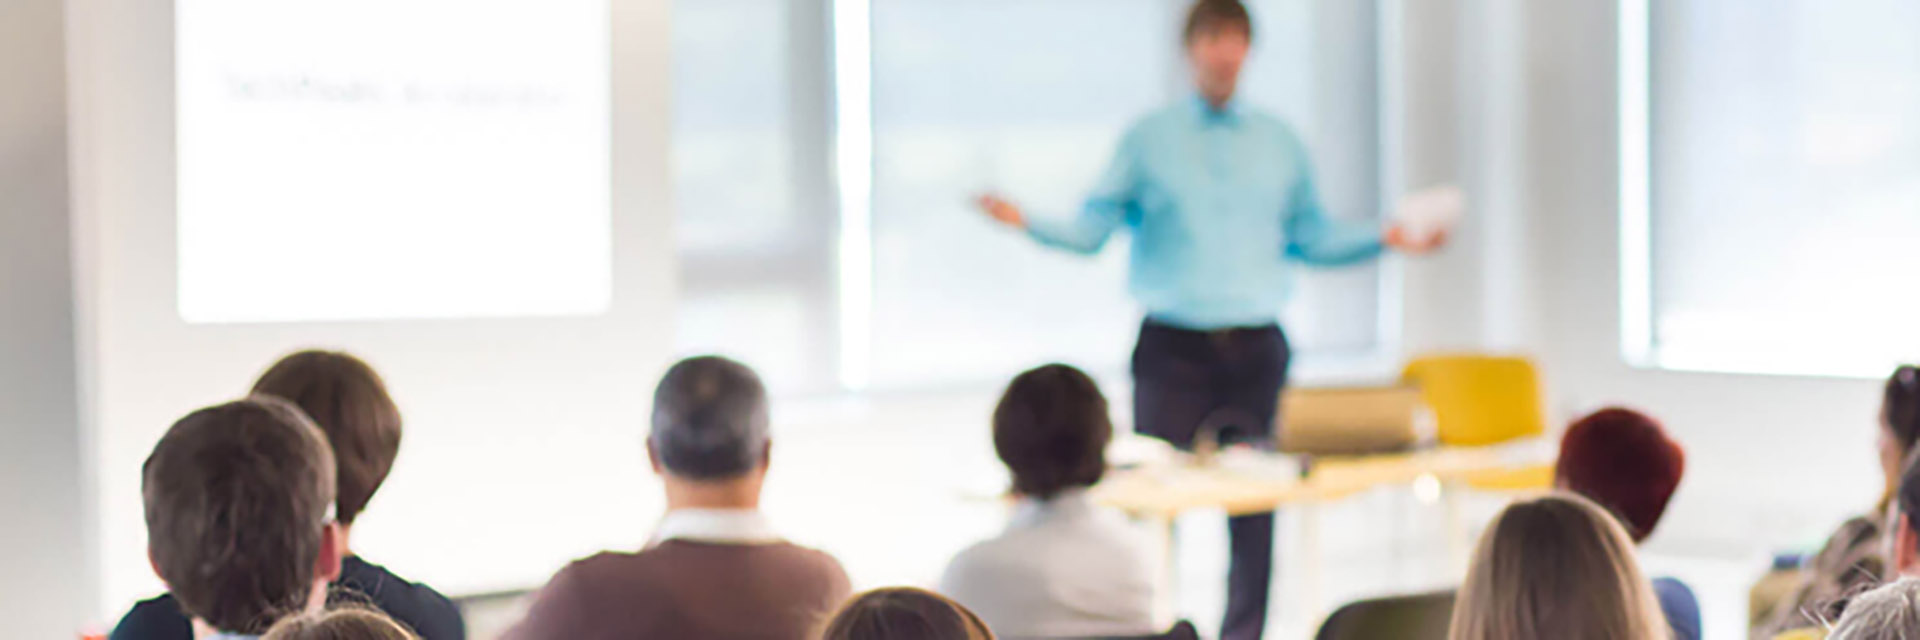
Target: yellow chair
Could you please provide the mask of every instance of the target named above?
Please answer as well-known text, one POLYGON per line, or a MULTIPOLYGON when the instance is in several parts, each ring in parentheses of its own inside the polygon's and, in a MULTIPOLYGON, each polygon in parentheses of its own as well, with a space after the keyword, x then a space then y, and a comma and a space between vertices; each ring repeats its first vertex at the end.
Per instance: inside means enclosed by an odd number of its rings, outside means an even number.
POLYGON ((1418 358, 1408 365, 1402 381, 1418 387, 1425 402, 1436 415, 1438 443, 1448 446, 1482 446, 1542 435, 1546 432, 1539 379, 1533 363, 1525 358, 1476 355, 1437 355, 1418 358))

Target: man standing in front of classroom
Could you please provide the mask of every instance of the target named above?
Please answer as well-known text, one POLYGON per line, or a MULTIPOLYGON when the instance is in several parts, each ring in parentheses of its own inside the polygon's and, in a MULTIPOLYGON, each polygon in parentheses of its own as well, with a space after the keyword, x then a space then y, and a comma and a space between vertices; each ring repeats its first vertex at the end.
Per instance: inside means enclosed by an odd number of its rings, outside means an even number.
MULTIPOLYGON (((1277 319, 1291 289, 1293 263, 1338 267, 1372 260, 1389 247, 1414 254, 1430 251, 1444 243, 1445 233, 1416 235, 1401 228, 1332 219, 1321 208, 1304 142, 1281 120, 1234 101, 1239 75, 1253 42, 1252 18, 1240 0, 1199 0, 1189 10, 1182 38, 1196 88, 1195 94, 1143 117, 1125 134, 1112 162, 1077 216, 1032 219, 1019 207, 995 195, 981 196, 979 205, 996 220, 1023 231, 1043 245, 1084 254, 1097 253, 1116 229, 1131 231, 1130 291, 1147 312, 1133 356, 1135 430, 1188 449, 1200 440, 1270 446, 1278 400, 1286 381, 1291 349, 1277 319)), ((1274 548, 1273 513, 1231 517, 1228 602, 1220 636, 1224 640, 1258 640, 1266 627, 1274 548)))

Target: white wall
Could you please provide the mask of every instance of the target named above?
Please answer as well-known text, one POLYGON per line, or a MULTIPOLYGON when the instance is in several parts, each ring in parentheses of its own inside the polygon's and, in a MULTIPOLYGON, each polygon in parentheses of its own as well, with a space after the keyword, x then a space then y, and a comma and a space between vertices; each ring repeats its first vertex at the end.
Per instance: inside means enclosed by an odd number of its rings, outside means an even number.
POLYGON ((566 561, 598 549, 637 547, 657 512, 641 446, 650 388, 672 350, 673 247, 667 161, 668 1, 613 2, 613 185, 614 297, 608 314, 581 318, 197 326, 183 323, 175 310, 173 40, 172 3, 141 0, 71 0, 75 204, 83 270, 77 294, 96 320, 78 336, 90 358, 100 436, 88 459, 98 464, 98 490, 81 503, 97 505, 102 516, 99 551, 105 568, 98 615, 109 620, 135 598, 161 589, 146 567, 138 470, 151 445, 172 421, 194 408, 241 396, 254 376, 282 352, 309 346, 346 348, 364 356, 383 372, 408 421, 400 461, 354 531, 355 550, 406 575, 456 593, 537 585, 566 561))
POLYGON ((1555 408, 1574 408, 1616 402, 1638 405, 1663 419, 1690 450, 1688 475, 1675 504, 1666 543, 1704 552, 1752 554, 1771 546, 1823 535, 1840 517, 1869 508, 1878 491, 1878 468, 1873 457, 1879 381, 1665 372, 1627 368, 1620 357, 1618 279, 1615 2, 1537 2, 1528 4, 1528 153, 1544 161, 1532 164, 1523 183, 1529 217, 1538 224, 1529 262, 1540 275, 1536 293, 1544 320, 1543 352, 1556 380, 1555 408))
POLYGON ((1402 57, 1407 129, 1403 134, 1406 185, 1459 180, 1473 196, 1473 214, 1452 247, 1439 256, 1408 261, 1406 315, 1408 352, 1465 348, 1529 353, 1538 359, 1547 382, 1550 416, 1557 422, 1609 403, 1636 406, 1662 419, 1689 449, 1689 473, 1654 544, 1661 551, 1753 558, 1758 572, 1766 552, 1820 538, 1840 519, 1870 507, 1879 487, 1873 453, 1879 381, 1671 372, 1628 367, 1621 357, 1619 297, 1615 3, 1502 0, 1401 0, 1406 51, 1402 57))
POLYGON ((80 424, 69 245, 63 21, 61 0, 11 0, 0 4, 0 124, 0 558, 0 609, 7 612, 5 636, 36 638, 72 637, 90 617, 94 595, 86 480, 80 424))

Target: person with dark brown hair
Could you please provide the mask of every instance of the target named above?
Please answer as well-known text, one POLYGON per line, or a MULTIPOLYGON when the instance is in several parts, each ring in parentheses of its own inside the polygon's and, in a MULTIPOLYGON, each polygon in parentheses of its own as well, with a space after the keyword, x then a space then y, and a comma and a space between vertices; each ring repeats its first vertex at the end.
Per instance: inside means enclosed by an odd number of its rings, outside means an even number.
MULTIPOLYGON (((1334 216, 1321 204, 1305 140, 1283 120, 1236 101, 1241 71, 1254 43, 1254 21, 1240 0, 1198 0, 1191 5, 1181 34, 1193 86, 1192 94, 1142 117, 1121 136, 1112 160, 1077 213, 1059 216, 1033 215, 995 193, 979 196, 978 205, 989 217, 1046 247, 1094 256, 1123 228, 1130 242, 1129 290, 1146 312, 1132 358, 1134 429, 1184 449, 1209 441, 1268 447, 1274 441, 1278 402, 1287 379, 1291 350, 1278 318, 1292 291, 1297 265, 1336 267, 1370 262, 1390 247, 1409 253, 1426 253, 1444 244, 1445 234, 1334 216)), ((1270 512, 1229 519, 1228 605, 1220 636, 1225 640, 1257 640, 1266 626, 1272 580, 1275 518, 1270 512)))
MULTIPOLYGON (((1645 414, 1629 409, 1614 407, 1600 410, 1575 421, 1563 436, 1555 470, 1555 487, 1586 497, 1618 517, 1636 545, 1645 541, 1659 523, 1685 472, 1685 454, 1679 443, 1671 439, 1660 424, 1645 414)), ((1702 617, 1697 599, 1689 587, 1673 577, 1654 577, 1652 587, 1676 640, 1698 640, 1701 636, 1702 617)))
POLYGON ((1055 363, 1020 374, 1006 389, 992 417, 995 451, 1011 472, 1013 492, 1019 503, 1005 532, 965 550, 953 559, 940 582, 940 590, 979 614, 997 632, 1012 637, 1094 637, 1139 635, 1153 632, 1154 584, 1150 548, 1120 516, 1097 507, 1086 493, 1106 472, 1105 450, 1113 434, 1107 402, 1094 381, 1076 368, 1055 363))
POLYGON ((640 638, 699 638, 705 640, 805 640, 850 592, 849 580, 839 563, 828 554, 785 542, 758 507, 771 460, 770 420, 764 386, 752 369, 731 360, 710 356, 687 359, 671 367, 656 388, 646 450, 653 470, 661 479, 668 507, 648 546, 636 553, 606 552, 573 563, 560 571, 539 592, 525 618, 504 635, 508 640, 578 640, 640 638))
MULTIPOLYGON (((344 352, 308 350, 286 355, 264 372, 251 389, 254 394, 283 398, 303 410, 324 433, 335 454, 337 484, 335 509, 343 554, 342 571, 331 592, 334 602, 368 602, 419 632, 425 640, 464 640, 467 632, 459 610, 449 599, 427 586, 407 580, 353 552, 351 541, 353 526, 388 475, 398 454, 402 436, 402 417, 381 376, 363 360, 344 352)), ((191 640, 191 629, 170 595, 140 603, 120 624, 128 635, 116 637, 162 640, 191 640)))
POLYGON ((961 604, 935 593, 919 589, 902 587, 879 589, 859 595, 846 602, 827 624, 820 640, 993 640, 997 637, 980 618, 961 604))
MULTIPOLYGON (((142 490, 152 565, 182 612, 191 618, 195 638, 250 638, 260 635, 279 619, 323 607, 329 582, 340 574, 338 529, 329 514, 335 497, 334 460, 323 435, 298 408, 276 398, 256 397, 199 410, 176 422, 159 441, 143 466, 142 490)), ((116 629, 113 638, 148 638, 141 629, 116 629)))
POLYGON ((355 606, 344 606, 317 613, 305 614, 284 619, 269 630, 261 640, 422 640, 411 629, 377 609, 355 606))
MULTIPOLYGON (((1888 540, 1897 524, 1888 520, 1891 505, 1900 490, 1906 462, 1915 456, 1920 444, 1920 367, 1900 366, 1884 383, 1878 423, 1878 460, 1885 482, 1879 501, 1871 511, 1842 523, 1817 554, 1805 560, 1789 596, 1766 607, 1756 586, 1756 625, 1751 631, 1751 638, 1770 638, 1788 630, 1816 626, 1838 618, 1852 596, 1868 590, 1891 569, 1888 540)), ((1776 572, 1761 582, 1763 587, 1783 574, 1776 572)))

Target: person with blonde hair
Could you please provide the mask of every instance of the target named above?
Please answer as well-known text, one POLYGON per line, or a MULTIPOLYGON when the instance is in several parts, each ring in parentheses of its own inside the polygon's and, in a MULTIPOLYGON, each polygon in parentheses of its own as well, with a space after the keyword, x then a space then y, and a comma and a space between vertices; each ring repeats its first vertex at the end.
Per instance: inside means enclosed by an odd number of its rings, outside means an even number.
POLYGON ((827 623, 821 636, 822 640, 995 640, 995 635, 979 617, 957 602, 930 591, 914 588, 898 587, 873 590, 852 598, 827 623))
POLYGON ((1920 579, 1906 578, 1880 587, 1853 598, 1829 635, 1827 640, 1920 640, 1920 579))
POLYGON ((421 640, 413 631, 377 609, 358 606, 347 606, 326 611, 287 618, 276 624, 263 636, 261 640, 421 640))
POLYGON ((1511 504, 1495 519, 1481 539, 1465 583, 1456 601, 1449 637, 1453 640, 1529 640, 1548 637, 1560 640, 1667 640, 1671 634, 1648 580, 1636 564, 1633 542, 1617 519, 1587 499, 1568 493, 1556 493, 1511 504))

